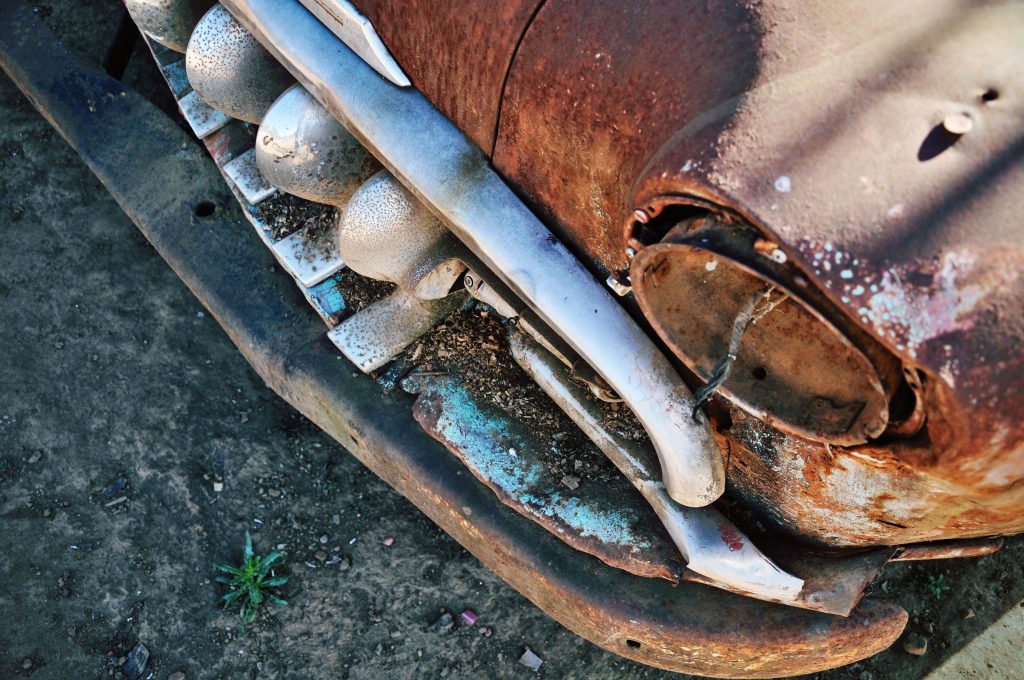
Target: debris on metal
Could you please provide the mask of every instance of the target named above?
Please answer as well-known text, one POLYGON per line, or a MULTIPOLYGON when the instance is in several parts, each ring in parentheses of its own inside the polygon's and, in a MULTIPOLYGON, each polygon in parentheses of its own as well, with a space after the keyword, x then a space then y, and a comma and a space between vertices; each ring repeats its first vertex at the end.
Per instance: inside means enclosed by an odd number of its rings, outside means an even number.
POLYGON ((125 0, 125 5, 133 19, 145 35, 170 50, 184 52, 193 29, 208 8, 215 4, 215 0, 125 0))
POLYGON ((369 373, 383 366, 465 302, 466 293, 454 293, 444 298, 432 300, 421 300, 403 290, 399 289, 386 298, 377 301, 341 322, 328 333, 328 337, 349 360, 363 372, 369 373))
POLYGON ((263 175, 279 190, 312 201, 345 208, 354 192, 382 167, 380 163, 314 98, 301 85, 295 84, 277 98, 261 121, 256 136, 256 161, 263 175))
POLYGON ((282 92, 294 83, 292 76, 222 5, 217 4, 202 17, 191 35, 186 53, 186 66, 188 79, 195 93, 211 107, 235 119, 258 125, 272 104, 282 92))
POLYGON ((323 230, 311 225, 302 228, 275 242, 273 246, 274 252, 292 275, 305 287, 312 287, 344 268, 345 264, 338 252, 334 229, 329 226, 323 230))
POLYGON ((230 122, 230 117, 223 113, 211 107, 194 91, 190 91, 178 101, 179 108, 194 134, 200 139, 204 139, 230 122))
POLYGON ((255 205, 275 194, 277 190, 262 174, 256 164, 255 149, 250 149, 229 162, 223 168, 225 173, 238 189, 249 204, 255 205))
POLYGON ((492 489, 502 502, 529 517, 572 546, 597 557, 606 563, 637 575, 677 581, 681 575, 682 561, 651 510, 624 478, 616 477, 600 485, 590 485, 572 492, 564 488, 538 459, 538 450, 551 445, 537 438, 528 427, 472 395, 453 377, 412 374, 403 380, 403 388, 418 395, 413 410, 414 417, 432 437, 443 443, 475 476, 492 489))

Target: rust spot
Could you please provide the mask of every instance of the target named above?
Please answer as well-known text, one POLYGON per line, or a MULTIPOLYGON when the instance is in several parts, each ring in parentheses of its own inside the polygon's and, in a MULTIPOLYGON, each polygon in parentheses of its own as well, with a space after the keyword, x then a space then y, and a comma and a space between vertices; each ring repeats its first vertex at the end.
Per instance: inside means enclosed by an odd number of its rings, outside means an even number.
POLYGON ((721 536, 724 543, 729 547, 730 551, 735 552, 743 549, 744 545, 741 537, 733 525, 726 523, 721 523, 718 527, 721 536))

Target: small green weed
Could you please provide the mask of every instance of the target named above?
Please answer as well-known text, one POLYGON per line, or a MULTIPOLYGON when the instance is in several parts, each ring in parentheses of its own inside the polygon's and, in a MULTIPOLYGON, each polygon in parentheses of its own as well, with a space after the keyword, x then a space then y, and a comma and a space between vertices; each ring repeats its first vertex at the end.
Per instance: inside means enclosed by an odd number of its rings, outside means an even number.
POLYGON ((279 605, 288 605, 286 601, 268 591, 281 586, 288 582, 288 577, 272 575, 271 568, 283 559, 282 552, 274 551, 261 558, 254 554, 250 533, 247 529, 245 537, 245 545, 242 565, 236 567, 221 563, 213 563, 215 568, 230 576, 217 576, 216 581, 228 586, 230 590, 222 599, 225 607, 239 605, 243 632, 246 625, 254 621, 261 605, 266 601, 279 605))
POLYGON ((944 592, 952 588, 949 584, 945 583, 943 574, 936 575, 929 575, 927 586, 929 590, 937 600, 941 599, 944 592))

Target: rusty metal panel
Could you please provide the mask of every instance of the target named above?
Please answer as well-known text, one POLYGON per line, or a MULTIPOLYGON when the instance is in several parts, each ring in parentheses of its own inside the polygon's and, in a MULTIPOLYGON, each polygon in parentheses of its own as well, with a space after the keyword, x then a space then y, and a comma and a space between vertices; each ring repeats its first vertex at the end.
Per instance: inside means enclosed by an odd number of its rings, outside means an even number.
MULTIPOLYGON (((657 224, 668 205, 697 200, 733 209, 769 237, 834 305, 921 377, 927 422, 918 436, 847 448, 822 446, 746 421, 730 430, 732 488, 748 502, 803 536, 824 542, 851 545, 910 542, 1011 533, 1024 530, 1024 359, 1024 241, 1018 207, 1024 198, 1024 100, 1021 75, 1024 64, 1024 4, 923 2, 873 3, 847 16, 847 10, 806 3, 762 36, 757 80, 735 108, 710 112, 681 131, 654 156, 636 183, 631 208, 643 209, 642 219, 627 219, 625 238, 657 224)), ((757 10, 763 17, 780 16, 780 4, 767 2, 757 10)))
POLYGON ((643 663, 677 671, 732 677, 765 677, 812 672, 853 662, 886 648, 900 635, 908 617, 901 608, 884 602, 864 601, 846 618, 771 605, 685 582, 675 587, 659 579, 641 579, 581 555, 534 524, 496 502, 491 491, 465 473, 444 448, 429 439, 408 413, 408 400, 389 397, 368 377, 354 374, 323 336, 323 323, 301 303, 291 280, 272 268, 273 259, 245 221, 218 172, 186 134, 138 94, 83 63, 43 29, 27 7, 9 7, 5 16, 12 30, 0 33, 0 64, 89 165, 153 245, 216 318, 255 369, 279 394, 346 446, 366 464, 528 598, 577 633, 610 650, 643 663), (193 207, 200 201, 213 201, 219 208, 210 218, 196 219, 193 207), (96 101, 95 112, 81 106, 82 101, 96 101))
POLYGON ((373 24, 385 45, 417 88, 480 147, 489 155, 494 145, 495 132, 505 78, 519 42, 541 0, 507 0, 498 3, 415 0, 355 0, 355 4, 373 24))
POLYGON ((706 109, 734 107, 734 98, 752 85, 757 73, 756 49, 762 29, 757 15, 736 2, 581 0, 547 0, 528 30, 509 73, 493 160, 495 166, 554 231, 591 267, 605 273, 627 267, 621 233, 622 220, 633 210, 631 186, 648 159, 684 125, 706 109))
POLYGON ((901 549, 891 561, 916 561, 976 557, 992 554, 1003 548, 1004 538, 992 538, 975 539, 960 541, 944 541, 907 546, 901 549))
POLYGON ((495 166, 594 270, 624 270, 627 239, 673 204, 695 200, 730 208, 771 238, 842 313, 923 378, 926 425, 920 434, 845 448, 786 434, 731 408, 736 426, 720 442, 731 451, 729 482, 735 494, 774 523, 808 540, 835 545, 879 545, 1024 531, 1024 399, 1019 385, 1024 384, 1024 248, 1017 208, 1024 196, 1022 7, 1012 3, 929 2, 809 3, 627 3, 550 0, 537 13, 510 71, 494 155, 495 166))

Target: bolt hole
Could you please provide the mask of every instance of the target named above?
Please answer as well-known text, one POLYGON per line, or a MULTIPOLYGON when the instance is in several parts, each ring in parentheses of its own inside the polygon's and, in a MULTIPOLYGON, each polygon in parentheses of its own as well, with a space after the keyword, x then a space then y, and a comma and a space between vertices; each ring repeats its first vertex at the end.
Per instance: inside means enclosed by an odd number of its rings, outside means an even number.
POLYGON ((216 209, 215 203, 208 201, 203 201, 196 205, 194 212, 196 216, 201 218, 205 218, 213 215, 216 209))
POLYGON ((752 375, 754 379, 759 380, 764 380, 767 376, 767 370, 763 367, 759 366, 752 369, 752 375))
POLYGON ((981 96, 981 100, 986 103, 993 102, 999 98, 999 92, 995 89, 989 87, 981 96))
POLYGON ((631 639, 626 639, 626 645, 631 648, 635 649, 639 649, 641 646, 641 642, 631 639))

